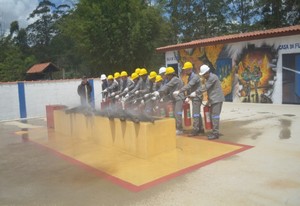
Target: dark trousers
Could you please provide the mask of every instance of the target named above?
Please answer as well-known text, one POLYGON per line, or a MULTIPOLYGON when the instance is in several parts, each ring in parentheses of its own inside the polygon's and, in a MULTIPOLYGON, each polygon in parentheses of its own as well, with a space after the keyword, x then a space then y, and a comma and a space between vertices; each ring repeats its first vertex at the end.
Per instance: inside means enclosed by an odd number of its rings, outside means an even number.
POLYGON ((218 135, 219 135, 219 129, 220 115, 222 108, 222 106, 223 102, 218 102, 220 103, 215 103, 211 105, 211 117, 213 129, 212 133, 218 135))
POLYGON ((201 106, 202 100, 198 98, 194 98, 192 101, 193 117, 193 131, 197 132, 203 129, 203 126, 201 112, 201 106))

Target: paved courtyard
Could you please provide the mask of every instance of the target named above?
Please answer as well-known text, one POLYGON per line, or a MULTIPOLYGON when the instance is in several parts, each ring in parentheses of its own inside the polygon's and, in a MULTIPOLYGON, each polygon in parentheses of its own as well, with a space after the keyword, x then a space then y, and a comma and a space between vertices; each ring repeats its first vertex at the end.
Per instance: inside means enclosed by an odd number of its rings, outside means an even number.
POLYGON ((224 103, 221 119, 221 141, 252 146, 252 148, 237 154, 212 163, 193 171, 177 177, 139 192, 133 192, 116 184, 61 157, 40 147, 28 140, 26 130, 46 126, 45 118, 31 119, 24 123, 17 121, 4 121, 0 123, 0 205, 152 205, 232 205, 268 205, 277 206, 286 205, 299 206, 300 204, 300 107, 296 105, 281 105, 224 103))

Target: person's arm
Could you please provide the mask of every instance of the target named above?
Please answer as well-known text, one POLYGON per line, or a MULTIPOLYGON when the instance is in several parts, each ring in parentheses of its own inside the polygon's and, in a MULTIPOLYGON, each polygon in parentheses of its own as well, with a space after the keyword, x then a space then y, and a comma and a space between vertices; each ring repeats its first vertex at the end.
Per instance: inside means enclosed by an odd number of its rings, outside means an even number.
POLYGON ((129 94, 133 94, 140 89, 140 86, 142 82, 142 79, 139 79, 137 84, 135 86, 129 93, 129 94))

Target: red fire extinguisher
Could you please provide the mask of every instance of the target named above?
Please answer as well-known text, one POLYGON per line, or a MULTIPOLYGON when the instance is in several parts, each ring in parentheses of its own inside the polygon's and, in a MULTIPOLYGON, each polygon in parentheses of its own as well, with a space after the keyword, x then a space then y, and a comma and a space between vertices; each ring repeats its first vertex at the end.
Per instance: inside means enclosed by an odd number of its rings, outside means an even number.
POLYGON ((102 100, 101 105, 101 109, 104 109, 108 107, 110 103, 110 101, 107 97, 106 99, 102 100))
POLYGON ((204 115, 204 119, 205 127, 207 130, 211 130, 212 128, 212 123, 210 115, 210 106, 207 105, 203 107, 204 115))
POLYGON ((191 126, 191 117, 190 108, 190 104, 188 102, 184 102, 182 108, 183 106, 184 119, 184 123, 186 127, 191 126))
POLYGON ((167 109, 167 116, 171 118, 175 117, 174 116, 173 106, 172 102, 169 102, 166 107, 167 109))

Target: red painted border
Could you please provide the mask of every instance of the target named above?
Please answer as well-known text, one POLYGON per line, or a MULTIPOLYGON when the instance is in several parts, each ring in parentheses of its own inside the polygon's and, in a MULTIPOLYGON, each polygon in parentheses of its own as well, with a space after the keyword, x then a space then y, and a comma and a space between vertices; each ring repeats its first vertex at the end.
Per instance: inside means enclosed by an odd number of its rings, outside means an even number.
MULTIPOLYGON (((51 152, 57 156, 69 162, 79 166, 88 171, 94 174, 105 178, 116 184, 117 184, 129 190, 134 192, 138 192, 147 189, 156 185, 164 182, 176 177, 187 173, 217 161, 247 150, 253 147, 253 146, 239 144, 224 142, 218 140, 219 143, 232 145, 241 146, 242 148, 233 151, 217 157, 208 160, 192 166, 183 169, 165 176, 157 179, 148 183, 138 186, 135 185, 125 181, 121 179, 108 174, 102 171, 73 158, 55 150, 49 147, 39 143, 32 140, 28 140, 38 146, 47 150, 51 152)), ((202 139, 200 140, 204 140, 206 139, 202 139)), ((206 141, 210 141, 212 140, 208 140, 206 141)))

